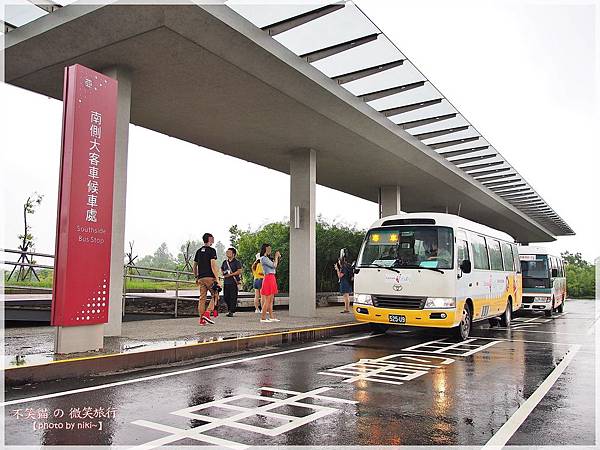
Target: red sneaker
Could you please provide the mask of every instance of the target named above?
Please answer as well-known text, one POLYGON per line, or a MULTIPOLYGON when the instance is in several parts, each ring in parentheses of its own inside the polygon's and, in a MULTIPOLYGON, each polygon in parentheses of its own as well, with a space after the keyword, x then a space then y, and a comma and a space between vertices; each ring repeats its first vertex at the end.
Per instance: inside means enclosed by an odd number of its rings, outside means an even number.
POLYGON ((217 316, 218 318, 218 313, 217 309, 214 309, 212 312, 212 316, 216 318, 217 316))
POLYGON ((204 321, 204 316, 200 317, 199 321, 199 325, 201 326, 205 326, 206 324, 205 319, 204 321))
POLYGON ((206 311, 205 311, 202 317, 202 319, 206 322, 210 324, 214 324, 214 321, 210 319, 210 312, 206 311))

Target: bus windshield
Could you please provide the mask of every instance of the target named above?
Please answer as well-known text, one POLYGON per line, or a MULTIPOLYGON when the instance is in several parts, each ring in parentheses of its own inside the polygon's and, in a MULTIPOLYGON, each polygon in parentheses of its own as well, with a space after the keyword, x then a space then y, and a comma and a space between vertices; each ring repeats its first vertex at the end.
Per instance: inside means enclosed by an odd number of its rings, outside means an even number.
POLYGON ((529 258, 529 255, 525 256, 521 255, 521 262, 522 274, 523 278, 549 279, 549 270, 547 258, 545 255, 531 255, 529 258))
POLYGON ((432 226, 403 226, 391 228, 370 229, 363 246, 357 267, 379 266, 392 267, 449 269, 453 268, 453 244, 454 240, 452 228, 432 226))

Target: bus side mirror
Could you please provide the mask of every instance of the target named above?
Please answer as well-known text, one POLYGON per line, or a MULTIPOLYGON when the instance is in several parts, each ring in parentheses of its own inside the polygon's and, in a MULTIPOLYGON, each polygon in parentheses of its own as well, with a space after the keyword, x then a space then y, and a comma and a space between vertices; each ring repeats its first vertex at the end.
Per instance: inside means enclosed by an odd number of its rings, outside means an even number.
POLYGON ((466 274, 470 273, 472 269, 470 260, 463 260, 460 264, 460 266, 459 266, 462 272, 466 274))
POLYGON ((554 278, 558 277, 558 269, 554 268, 551 270, 551 274, 552 278, 554 278))

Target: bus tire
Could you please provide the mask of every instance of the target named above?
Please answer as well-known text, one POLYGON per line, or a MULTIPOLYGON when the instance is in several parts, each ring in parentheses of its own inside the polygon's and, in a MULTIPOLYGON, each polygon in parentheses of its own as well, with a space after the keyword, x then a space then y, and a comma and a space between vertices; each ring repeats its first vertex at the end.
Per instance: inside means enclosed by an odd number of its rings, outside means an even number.
POLYGON ((388 329, 389 329, 389 325, 385 324, 377 323, 369 323, 370 327, 373 334, 385 334, 388 329))
POLYGON ((557 308, 557 312, 559 313, 563 313, 564 311, 564 307, 565 299, 563 298, 561 303, 557 308))
POLYGON ((472 316, 471 309, 468 303, 465 303, 463 309, 461 316, 461 320, 458 326, 454 328, 454 334, 456 338, 460 341, 466 340, 469 336, 471 330, 472 324, 472 316))
POLYGON ((545 310, 544 313, 546 317, 552 317, 554 310, 554 300, 552 300, 552 304, 550 309, 549 310, 545 310))
POLYGON ((512 318, 512 301, 509 299, 507 303, 505 311, 500 317, 500 326, 503 327, 507 328, 510 326, 512 318))

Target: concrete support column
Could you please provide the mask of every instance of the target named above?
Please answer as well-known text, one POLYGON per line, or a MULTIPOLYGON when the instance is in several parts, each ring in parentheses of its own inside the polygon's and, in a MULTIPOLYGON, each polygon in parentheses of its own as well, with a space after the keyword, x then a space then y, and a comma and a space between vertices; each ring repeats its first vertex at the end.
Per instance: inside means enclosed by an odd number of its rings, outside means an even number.
POLYGON ((312 149, 304 149, 293 152, 290 164, 290 177, 291 181, 290 198, 290 236, 289 275, 290 295, 289 310, 290 316, 303 317, 316 317, 316 216, 315 209, 316 187, 316 152, 312 149))
POLYGON ((392 186, 383 186, 379 188, 379 218, 380 218, 392 215, 396 215, 401 213, 401 199, 400 186, 396 185, 392 186))
POLYGON ((131 74, 127 69, 120 67, 112 67, 103 71, 104 74, 118 80, 118 105, 116 131, 115 164, 113 194, 112 239, 110 280, 109 301, 109 320, 104 329, 104 336, 120 336, 123 313, 123 290, 125 229, 128 147, 131 100, 131 74))

